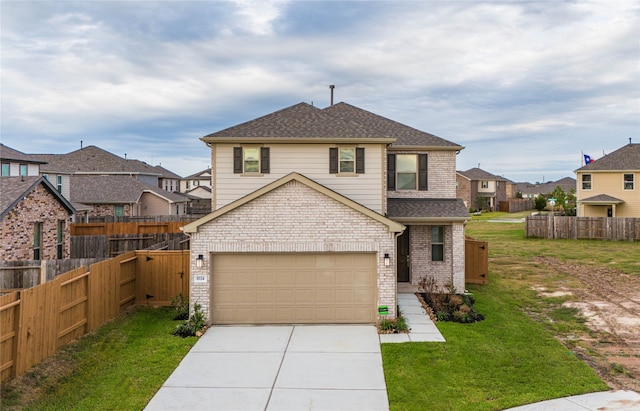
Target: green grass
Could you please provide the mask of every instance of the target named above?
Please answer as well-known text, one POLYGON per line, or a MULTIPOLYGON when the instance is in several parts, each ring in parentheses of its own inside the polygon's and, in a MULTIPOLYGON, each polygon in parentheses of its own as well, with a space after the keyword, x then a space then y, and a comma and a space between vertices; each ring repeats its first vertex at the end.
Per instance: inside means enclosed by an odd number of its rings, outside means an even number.
MULTIPOLYGON (((184 338, 175 337, 171 333, 178 322, 172 320, 175 311, 169 309, 158 309, 143 307, 126 316, 121 317, 102 327, 95 333, 86 336, 60 350, 56 355, 58 364, 63 364, 67 370, 58 379, 48 375, 46 371, 35 369, 30 373, 40 380, 37 384, 42 394, 38 400, 21 410, 142 410, 196 341, 196 337, 184 338)), ((8 409, 18 401, 24 403, 23 392, 3 392, 3 406, 8 409)))
POLYGON ((534 257, 555 258, 563 262, 607 267, 637 275, 640 264, 637 260, 637 243, 617 242, 525 239, 523 223, 494 223, 485 220, 522 217, 501 213, 486 213, 467 224, 467 235, 488 242, 490 260, 489 285, 469 287, 476 297, 476 308, 488 318, 475 324, 437 323, 447 343, 382 344, 382 353, 391 410, 498 410, 539 401, 608 389, 606 385, 586 363, 575 357, 570 348, 572 335, 589 333, 578 310, 562 306, 571 296, 541 298, 532 287, 543 287, 550 291, 560 290, 563 286, 572 285, 572 279, 537 262, 534 257), (559 339, 567 341, 566 347, 559 339))

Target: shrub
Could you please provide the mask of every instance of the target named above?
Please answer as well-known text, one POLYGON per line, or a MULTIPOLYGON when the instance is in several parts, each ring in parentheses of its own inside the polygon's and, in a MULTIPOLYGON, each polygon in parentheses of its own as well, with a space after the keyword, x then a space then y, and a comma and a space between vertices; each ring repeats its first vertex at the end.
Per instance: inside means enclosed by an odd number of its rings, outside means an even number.
POLYGON ((181 291, 179 294, 171 298, 171 303, 175 310, 176 314, 173 320, 187 320, 189 317, 189 304, 188 300, 183 295, 181 291))
POLYGON ((423 292, 422 296, 424 301, 431 309, 435 313, 436 321, 451 321, 465 323, 471 323, 484 320, 484 316, 476 311, 474 307, 475 301, 474 297, 468 294, 457 294, 453 286, 449 283, 443 287, 439 286, 434 278, 428 278, 424 277, 419 281, 419 285, 423 292))
POLYGON ((174 335, 182 337, 194 336, 200 331, 204 330, 205 321, 205 317, 203 312, 199 303, 194 303, 194 311, 190 318, 177 326, 173 333, 174 335))

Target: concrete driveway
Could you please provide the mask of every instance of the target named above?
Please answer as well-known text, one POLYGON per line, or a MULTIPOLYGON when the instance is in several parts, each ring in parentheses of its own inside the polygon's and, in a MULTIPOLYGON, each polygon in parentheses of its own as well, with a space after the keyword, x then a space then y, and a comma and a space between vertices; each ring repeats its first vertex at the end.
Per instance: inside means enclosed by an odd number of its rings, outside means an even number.
POLYGON ((288 325, 284 326, 244 326, 212 327, 200 339, 146 407, 147 411, 168 410, 351 410, 357 409, 389 410, 378 334, 375 326, 341 325, 324 326, 288 325))

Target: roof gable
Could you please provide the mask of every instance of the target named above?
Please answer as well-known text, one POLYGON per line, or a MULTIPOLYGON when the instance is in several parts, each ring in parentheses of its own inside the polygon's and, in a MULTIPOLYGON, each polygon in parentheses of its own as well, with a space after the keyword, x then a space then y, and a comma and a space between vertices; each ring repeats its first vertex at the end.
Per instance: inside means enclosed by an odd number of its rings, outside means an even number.
POLYGON ((205 224, 245 204, 294 180, 299 182, 365 215, 387 226, 391 232, 402 232, 405 228, 403 225, 393 221, 369 209, 302 175, 294 172, 287 175, 217 210, 191 223, 186 225, 182 228, 185 233, 196 233, 201 225, 205 224))
POLYGON ((43 185, 46 190, 50 192, 55 199, 71 214, 75 213, 75 210, 71 203, 62 196, 49 181, 42 177, 33 176, 29 177, 0 177, 0 191, 2 194, 0 197, 0 220, 14 208, 14 207, 34 190, 39 185, 43 185))
POLYGON ((457 173, 465 177, 470 180, 475 181, 491 180, 492 181, 508 181, 504 178, 493 174, 479 168, 472 168, 465 171, 457 171, 457 173))

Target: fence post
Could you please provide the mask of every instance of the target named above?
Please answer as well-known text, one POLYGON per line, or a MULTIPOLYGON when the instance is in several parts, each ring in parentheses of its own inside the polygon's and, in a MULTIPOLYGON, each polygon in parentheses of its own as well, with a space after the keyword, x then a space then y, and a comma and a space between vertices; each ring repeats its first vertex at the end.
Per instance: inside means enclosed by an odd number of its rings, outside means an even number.
POLYGON ((41 260, 40 276, 39 283, 40 284, 44 284, 47 280, 47 260, 41 260))

